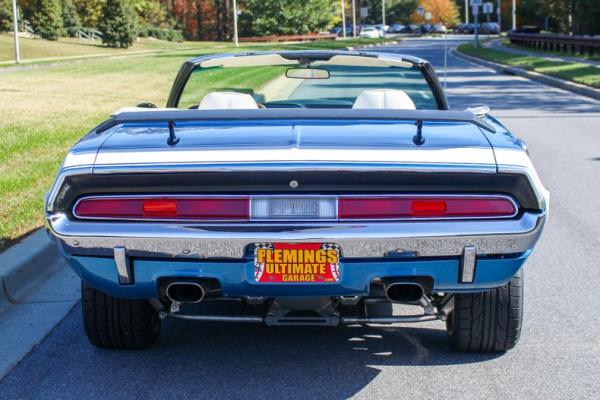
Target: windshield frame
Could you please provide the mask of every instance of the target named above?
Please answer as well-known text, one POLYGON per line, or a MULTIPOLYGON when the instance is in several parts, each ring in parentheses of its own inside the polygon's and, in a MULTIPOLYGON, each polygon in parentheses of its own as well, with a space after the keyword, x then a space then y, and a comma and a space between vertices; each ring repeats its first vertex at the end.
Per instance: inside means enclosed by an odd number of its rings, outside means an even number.
POLYGON ((177 108, 186 85, 193 71, 205 61, 242 56, 267 55, 274 54, 290 60, 308 60, 312 61, 327 60, 336 55, 346 55, 390 59, 410 63, 418 68, 429 86, 434 97, 439 110, 448 110, 449 106, 441 85, 431 64, 425 60, 415 57, 391 53, 347 51, 335 51, 282 51, 248 52, 215 54, 198 57, 184 62, 180 68, 173 85, 166 106, 168 108, 177 108))

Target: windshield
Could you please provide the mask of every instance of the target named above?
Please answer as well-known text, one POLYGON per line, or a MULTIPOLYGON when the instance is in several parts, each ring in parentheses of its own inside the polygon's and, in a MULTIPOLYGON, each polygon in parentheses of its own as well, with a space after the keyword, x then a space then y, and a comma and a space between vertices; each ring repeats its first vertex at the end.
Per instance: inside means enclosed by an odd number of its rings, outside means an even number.
POLYGON ((277 55, 248 57, 233 57, 220 61, 211 60, 200 64, 193 70, 183 90, 178 104, 178 108, 196 108, 205 96, 212 92, 230 92, 245 93, 252 96, 260 108, 351 108, 358 96, 366 90, 389 89, 404 91, 413 102, 416 109, 437 110, 438 104, 429 84, 418 66, 412 63, 396 61, 383 61, 370 57, 348 56, 335 56, 328 60, 302 61, 289 60, 277 55), (270 65, 264 65, 264 61, 270 61, 270 65))

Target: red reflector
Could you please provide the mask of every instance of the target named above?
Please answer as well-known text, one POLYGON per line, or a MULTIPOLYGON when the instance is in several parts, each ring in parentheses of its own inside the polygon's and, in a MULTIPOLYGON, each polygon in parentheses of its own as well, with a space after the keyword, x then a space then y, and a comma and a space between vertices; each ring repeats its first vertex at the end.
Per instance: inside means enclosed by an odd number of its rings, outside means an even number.
POLYGON ((216 198, 170 197, 168 198, 96 198, 84 199, 78 202, 74 210, 75 216, 82 218, 127 219, 176 219, 199 220, 249 220, 249 198, 216 198))
POLYGON ((177 211, 177 202, 174 200, 143 200, 143 213, 146 215, 156 214, 160 215, 165 214, 175 214, 177 211))
POLYGON ((447 210, 447 206, 446 201, 442 200, 413 200, 411 203, 411 214, 414 216, 429 216, 433 215, 438 216, 444 216, 447 210))
POLYGON ((396 197, 345 197, 339 199, 338 208, 338 219, 377 219, 428 218, 475 218, 508 217, 512 216, 517 212, 514 204, 510 199, 503 197, 467 197, 445 196, 419 197, 400 196, 396 197))

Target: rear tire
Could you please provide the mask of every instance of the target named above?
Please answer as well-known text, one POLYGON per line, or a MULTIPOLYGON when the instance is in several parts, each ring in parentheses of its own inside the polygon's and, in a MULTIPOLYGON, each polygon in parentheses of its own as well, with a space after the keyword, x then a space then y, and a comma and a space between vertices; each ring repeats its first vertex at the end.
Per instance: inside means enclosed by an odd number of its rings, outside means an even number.
POLYGON ((160 320, 157 313, 148 300, 129 300, 111 296, 97 290, 82 282, 82 302, 84 329, 89 341, 95 346, 106 349, 125 349, 130 350, 150 348, 157 340, 160 330, 160 320))
POLYGON ((523 274, 521 269, 505 286, 485 292, 468 294, 454 294, 454 308, 447 320, 447 329, 450 343, 456 350, 470 352, 504 352, 513 348, 518 342, 522 326, 523 304, 523 274))

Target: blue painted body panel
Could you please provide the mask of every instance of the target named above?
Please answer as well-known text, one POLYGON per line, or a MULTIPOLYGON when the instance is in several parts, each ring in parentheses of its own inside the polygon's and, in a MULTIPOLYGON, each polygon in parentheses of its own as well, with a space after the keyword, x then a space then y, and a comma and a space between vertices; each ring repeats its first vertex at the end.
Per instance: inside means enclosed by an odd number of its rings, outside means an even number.
POLYGON ((149 298, 156 297, 158 293, 157 281, 161 278, 185 277, 198 278, 214 278, 220 281, 224 296, 336 296, 367 295, 370 283, 374 278, 394 277, 428 276, 433 278, 435 283, 434 290, 446 292, 470 292, 504 286, 522 266, 530 252, 512 257, 498 258, 479 258, 476 267, 475 282, 471 284, 458 283, 459 269, 459 260, 453 258, 437 259, 387 258, 363 260, 350 259, 341 261, 341 278, 337 284, 259 284, 253 281, 254 268, 252 260, 214 261, 192 260, 152 260, 138 259, 133 261, 133 273, 135 281, 133 285, 119 285, 115 261, 111 258, 67 256, 69 262, 82 279, 98 289, 115 296, 126 298, 149 298))
POLYGON ((167 144, 168 132, 167 123, 130 123, 114 128, 101 146, 101 150, 130 149, 152 149, 167 148, 173 151, 196 149, 226 149, 230 150, 256 148, 270 149, 285 148, 349 148, 372 149, 411 149, 417 151, 421 149, 471 147, 490 149, 490 144, 480 129, 473 124, 460 122, 424 122, 423 132, 427 139, 423 146, 415 147, 413 140, 416 131, 415 122, 409 121, 355 120, 351 121, 335 120, 320 121, 310 120, 297 120, 292 122, 288 120, 250 120, 248 121, 203 121, 181 122, 177 124, 177 136, 180 140, 176 148, 170 148, 167 144))

